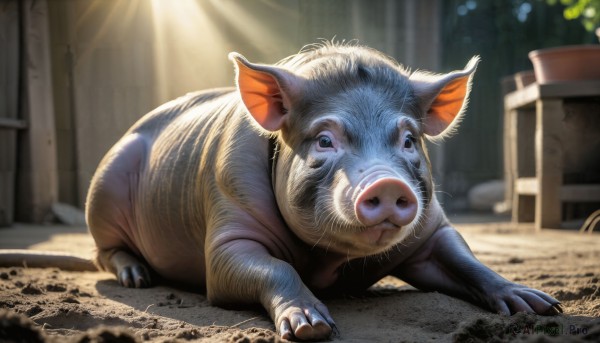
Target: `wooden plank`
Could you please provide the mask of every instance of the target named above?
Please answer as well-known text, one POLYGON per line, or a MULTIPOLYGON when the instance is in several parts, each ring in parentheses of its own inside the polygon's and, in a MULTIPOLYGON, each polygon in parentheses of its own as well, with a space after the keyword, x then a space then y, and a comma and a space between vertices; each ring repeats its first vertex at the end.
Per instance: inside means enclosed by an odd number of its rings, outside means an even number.
POLYGON ((537 193, 537 178, 533 177, 528 177, 526 178, 522 178, 515 180, 515 188, 513 196, 513 207, 512 216, 513 222, 520 223, 530 223, 535 221, 535 196, 537 193))
POLYGON ((0 227, 12 225, 14 218, 15 196, 15 184, 17 169, 17 133, 16 129, 26 127, 25 122, 17 119, 18 115, 19 68, 20 64, 19 53, 19 5, 18 0, 2 1, 0 12, 0 65, 0 227))
POLYGON ((530 195, 526 195, 518 194, 516 191, 513 195, 513 202, 512 221, 516 223, 525 223, 534 222, 535 218, 535 197, 530 195))
POLYGON ((535 154, 534 141, 533 137, 535 133, 535 113, 533 109, 521 108, 517 110, 513 109, 508 111, 510 113, 509 144, 511 150, 510 154, 512 158, 512 176, 514 180, 513 184, 515 188, 512 197, 512 217, 514 222, 534 222, 535 198, 531 196, 532 192, 520 192, 523 184, 523 180, 535 176, 535 169, 534 158, 535 154))
MULTIPOLYGON (((561 186, 559 191, 560 196, 559 197, 561 202, 593 202, 600 201, 600 184, 578 184, 576 185, 565 185, 561 186)), ((515 180, 515 192, 520 195, 537 195, 539 183, 537 178, 533 177, 528 178, 522 178, 515 180)))
POLYGON ((541 84, 534 83, 522 89, 510 93, 505 96, 504 103, 506 109, 527 108, 534 107, 537 99, 542 98, 564 98, 575 97, 600 96, 600 81, 593 80, 591 81, 578 81, 562 82, 547 84, 541 84))
POLYGON ((27 128, 27 122, 23 120, 8 118, 6 118, 0 117, 0 128, 20 129, 24 129, 27 128))
POLYGON ((584 81, 579 81, 561 82, 539 85, 539 96, 542 98, 558 98, 581 97, 596 96, 600 95, 600 81, 596 80, 588 80, 584 81))
POLYGON ((562 184, 563 172, 563 158, 561 137, 562 121, 564 114, 562 100, 550 99, 536 101, 537 112, 536 143, 536 172, 538 183, 538 192, 536 198, 535 222, 536 229, 547 228, 560 228, 561 221, 562 217, 560 195, 560 188, 562 184))
POLYGON ((24 84, 23 101, 22 105, 23 117, 29 124, 29 129, 24 131, 19 155, 21 168, 19 172, 17 198, 17 219, 23 221, 42 222, 50 209, 51 204, 57 201, 58 187, 56 145, 50 59, 50 48, 47 0, 24 0, 21 6, 21 17, 23 21, 23 54, 21 60, 28 62, 22 76, 24 84))
POLYGON ((565 185, 561 187, 560 192, 560 200, 567 202, 600 202, 600 184, 582 184, 580 185, 565 185))
POLYGON ((515 178, 515 174, 513 168, 514 163, 513 161, 514 157, 513 146, 514 139, 513 138, 514 133, 512 129, 515 116, 513 112, 514 111, 504 110, 503 131, 503 164, 505 187, 504 200, 502 206, 502 210, 511 211, 515 178))
POLYGON ((515 180, 515 187, 513 197, 513 206, 512 217, 513 221, 518 223, 527 222, 533 222, 535 219, 535 196, 537 193, 537 180, 534 176, 529 178, 520 178, 515 180))
POLYGON ((20 63, 19 56, 19 5, 18 0, 10 0, 1 2, 0 13, 0 51, 0 118, 7 118, 16 119, 18 114, 19 68, 20 63))
POLYGON ((59 185, 58 194, 59 202, 74 205, 78 205, 77 181, 76 177, 77 165, 76 156, 77 146, 75 136, 76 124, 74 118, 74 90, 76 86, 74 82, 74 56, 76 44, 76 31, 72 28, 75 24, 72 19, 77 6, 73 1, 61 0, 53 0, 48 2, 48 13, 50 26, 49 31, 52 44, 51 52, 52 71, 57 147, 57 162, 59 185))
POLYGON ((529 177, 531 178, 521 178, 516 180, 515 185, 515 192, 522 195, 537 195, 538 193, 538 179, 534 177, 529 177))
POLYGON ((537 83, 533 83, 523 89, 517 90, 506 95, 504 99, 504 105, 506 109, 510 110, 519 108, 530 107, 534 107, 536 99, 539 97, 539 87, 537 83))
POLYGON ((535 176, 535 138, 536 117, 534 109, 520 109, 512 111, 514 114, 514 119, 511 137, 513 140, 511 145, 514 158, 514 166, 515 178, 530 177, 535 176))

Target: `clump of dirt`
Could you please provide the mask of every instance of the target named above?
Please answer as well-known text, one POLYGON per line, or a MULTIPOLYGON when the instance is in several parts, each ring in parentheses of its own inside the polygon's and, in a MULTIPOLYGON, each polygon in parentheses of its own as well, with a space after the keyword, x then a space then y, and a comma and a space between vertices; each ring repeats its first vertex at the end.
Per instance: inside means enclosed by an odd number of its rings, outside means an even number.
POLYGON ((43 290, 40 288, 32 284, 27 284, 21 291, 21 293, 28 295, 38 295, 43 294, 43 290))
POLYGON ((137 339, 133 333, 127 329, 123 328, 118 328, 101 326, 97 328, 89 330, 82 335, 76 338, 71 342, 76 343, 138 343, 141 341, 137 339))
POLYGON ((67 288, 66 285, 62 284, 50 284, 46 285, 46 291, 53 292, 66 292, 67 288))
POLYGON ((4 309, 0 309, 0 342, 21 343, 29 343, 46 342, 46 336, 42 331, 35 327, 33 323, 26 317, 4 309))
POLYGON ((237 343, 272 343, 289 342, 286 340, 284 340, 273 332, 268 330, 257 328, 251 328, 243 331, 237 334, 233 335, 231 341, 237 343))
POLYGON ((594 322, 581 323, 575 322, 564 316, 548 317, 541 317, 536 315, 524 313, 518 313, 510 317, 494 316, 479 317, 472 320, 461 323, 452 336, 453 342, 463 342, 465 341, 477 343, 490 342, 511 342, 515 341, 528 342, 567 342, 598 341, 600 338, 600 319, 594 322))
POLYGON ((511 323, 506 323, 497 317, 481 317, 462 323, 454 333, 452 338, 454 342, 462 342, 466 341, 473 342, 507 342, 514 338, 519 332, 521 325, 525 326, 529 326, 533 324, 535 320, 519 314, 511 323), (515 324, 520 321, 520 324, 515 324))

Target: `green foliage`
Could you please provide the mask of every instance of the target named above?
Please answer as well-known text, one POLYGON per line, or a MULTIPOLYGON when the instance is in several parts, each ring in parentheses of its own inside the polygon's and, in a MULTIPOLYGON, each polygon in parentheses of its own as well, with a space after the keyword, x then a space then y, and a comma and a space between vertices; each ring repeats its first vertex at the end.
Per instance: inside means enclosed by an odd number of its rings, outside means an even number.
MULTIPOLYGON (((561 5, 565 6, 563 13, 564 19, 570 20, 579 19, 587 31, 593 31, 596 27, 600 26, 600 0, 560 0, 561 5)), ((546 0, 546 3, 553 6, 557 4, 559 0, 546 0)))

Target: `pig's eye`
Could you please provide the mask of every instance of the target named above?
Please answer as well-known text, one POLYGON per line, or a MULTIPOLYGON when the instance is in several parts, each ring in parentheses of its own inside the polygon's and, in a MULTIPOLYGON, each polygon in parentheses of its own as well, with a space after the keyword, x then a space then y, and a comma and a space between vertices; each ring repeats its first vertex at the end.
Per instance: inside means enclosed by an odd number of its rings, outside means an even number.
POLYGON ((318 143, 320 148, 331 148, 333 147, 333 143, 330 137, 329 137, 325 135, 322 135, 317 138, 318 139, 318 143))
POLYGON ((416 139, 411 134, 407 134, 404 140, 403 147, 404 149, 408 150, 413 148, 416 141, 416 139))

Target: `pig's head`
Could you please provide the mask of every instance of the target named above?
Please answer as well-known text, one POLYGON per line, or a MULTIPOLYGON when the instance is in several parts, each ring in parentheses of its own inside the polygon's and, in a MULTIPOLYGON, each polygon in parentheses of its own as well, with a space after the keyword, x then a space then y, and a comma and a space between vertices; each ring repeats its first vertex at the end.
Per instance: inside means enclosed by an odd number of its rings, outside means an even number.
POLYGON ((277 136, 279 148, 274 189, 279 208, 290 229, 307 244, 320 246, 352 257, 365 256, 380 253, 400 243, 410 235, 418 233, 427 218, 426 214, 435 194, 424 138, 435 139, 445 136, 460 119, 466 105, 472 76, 479 59, 474 57, 463 70, 440 75, 417 71, 411 73, 386 56, 365 47, 327 45, 320 48, 293 56, 275 66, 252 64, 236 52, 229 55, 237 67, 237 83, 241 99, 260 130, 277 136))

